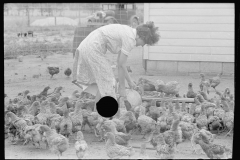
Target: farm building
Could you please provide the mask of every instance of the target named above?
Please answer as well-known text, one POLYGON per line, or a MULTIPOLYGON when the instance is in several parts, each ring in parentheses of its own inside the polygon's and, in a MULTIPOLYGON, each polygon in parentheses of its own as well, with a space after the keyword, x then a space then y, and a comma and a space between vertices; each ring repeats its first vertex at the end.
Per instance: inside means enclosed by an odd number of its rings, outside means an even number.
POLYGON ((233 3, 144 3, 144 22, 153 21, 159 29, 160 35, 161 37, 158 43, 154 46, 145 46, 143 50, 143 65, 145 70, 149 71, 153 70, 157 71, 195 73, 201 72, 210 73, 216 73, 223 72, 223 74, 230 74, 234 73, 234 20, 235 14, 234 7, 235 7, 233 3))

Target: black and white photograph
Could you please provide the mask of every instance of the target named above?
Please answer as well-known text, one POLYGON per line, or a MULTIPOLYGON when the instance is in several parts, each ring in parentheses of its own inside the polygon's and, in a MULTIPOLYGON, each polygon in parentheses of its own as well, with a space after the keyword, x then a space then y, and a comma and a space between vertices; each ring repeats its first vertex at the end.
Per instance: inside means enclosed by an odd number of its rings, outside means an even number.
POLYGON ((10 159, 229 159, 233 158, 234 115, 235 105, 235 3, 82 3, 4 3, 4 131, 5 135, 4 148, 4 159, 10 159))

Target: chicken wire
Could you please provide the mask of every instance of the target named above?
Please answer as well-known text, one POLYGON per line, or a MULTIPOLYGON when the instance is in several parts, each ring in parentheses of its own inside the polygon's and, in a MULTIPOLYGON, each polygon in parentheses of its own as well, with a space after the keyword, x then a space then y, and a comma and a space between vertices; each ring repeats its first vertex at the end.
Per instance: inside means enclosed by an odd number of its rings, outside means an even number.
POLYGON ((105 15, 100 13, 103 13, 98 11, 114 10, 114 23, 130 25, 130 17, 136 12, 137 8, 135 4, 100 3, 30 3, 8 3, 4 5, 4 53, 5 57, 32 54, 39 54, 53 52, 75 52, 75 50, 84 38, 95 29, 106 24, 106 20, 100 19, 105 15), (28 31, 33 31, 33 37, 31 34, 27 35, 28 31), (94 22, 88 20, 93 18, 96 21, 94 22), (21 33, 26 34, 26 36, 18 35, 21 33))

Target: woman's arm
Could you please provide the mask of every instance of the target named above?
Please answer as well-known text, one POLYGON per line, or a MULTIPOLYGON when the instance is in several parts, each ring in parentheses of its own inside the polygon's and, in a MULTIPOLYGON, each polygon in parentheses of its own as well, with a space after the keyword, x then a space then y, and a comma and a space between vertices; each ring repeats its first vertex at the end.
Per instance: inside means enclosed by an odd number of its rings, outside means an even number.
POLYGON ((117 61, 118 65, 118 70, 119 86, 120 84, 119 91, 121 96, 126 96, 125 87, 125 79, 126 79, 129 85, 130 83, 131 85, 132 81, 127 71, 126 64, 128 56, 122 53, 121 54, 121 50, 120 53, 119 53, 117 61))

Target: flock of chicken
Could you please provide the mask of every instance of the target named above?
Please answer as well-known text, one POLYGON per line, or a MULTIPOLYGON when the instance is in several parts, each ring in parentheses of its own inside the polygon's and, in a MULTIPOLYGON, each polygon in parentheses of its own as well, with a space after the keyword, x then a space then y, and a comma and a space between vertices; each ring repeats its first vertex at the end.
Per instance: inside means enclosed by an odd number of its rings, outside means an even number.
POLYGON ((142 159, 148 157, 145 151, 147 143, 150 143, 156 151, 157 158, 174 158, 174 153, 178 152, 177 145, 183 141, 190 140, 193 147, 193 151, 196 153, 195 145, 199 144, 206 155, 210 158, 218 158, 231 156, 231 150, 225 146, 214 143, 215 136, 221 132, 226 131, 228 136, 233 130, 234 118, 234 103, 233 96, 228 88, 222 93, 216 90, 216 97, 208 99, 209 87, 215 88, 220 82, 220 75, 207 81, 202 73, 202 78, 199 86, 201 91, 195 93, 190 82, 188 86, 188 92, 183 97, 194 98, 194 103, 181 103, 177 100, 173 101, 173 97, 180 97, 179 92, 179 83, 175 81, 165 83, 159 80, 155 82, 140 78, 137 84, 139 87, 139 94, 144 95, 157 92, 160 96, 165 97, 160 103, 155 100, 147 101, 143 101, 141 105, 134 107, 122 97, 119 100, 120 113, 111 118, 105 118, 100 116, 94 109, 94 96, 84 92, 80 93, 76 90, 69 97, 61 97, 61 86, 54 89, 53 93, 48 93, 50 87, 46 87, 40 94, 29 96, 30 91, 26 90, 7 102, 5 105, 5 138, 10 138, 12 143, 15 144, 22 140, 24 146, 30 142, 36 147, 40 147, 40 142, 44 142, 47 148, 59 156, 69 148, 69 138, 75 134, 75 146, 76 154, 79 159, 84 158, 88 150, 88 145, 84 138, 83 133, 86 123, 99 140, 105 142, 105 148, 107 156, 112 159, 117 158, 129 157, 137 154, 129 142, 132 138, 132 135, 140 132, 143 136, 143 140, 147 134, 147 140, 142 143, 141 147, 141 151, 138 156, 142 159))

